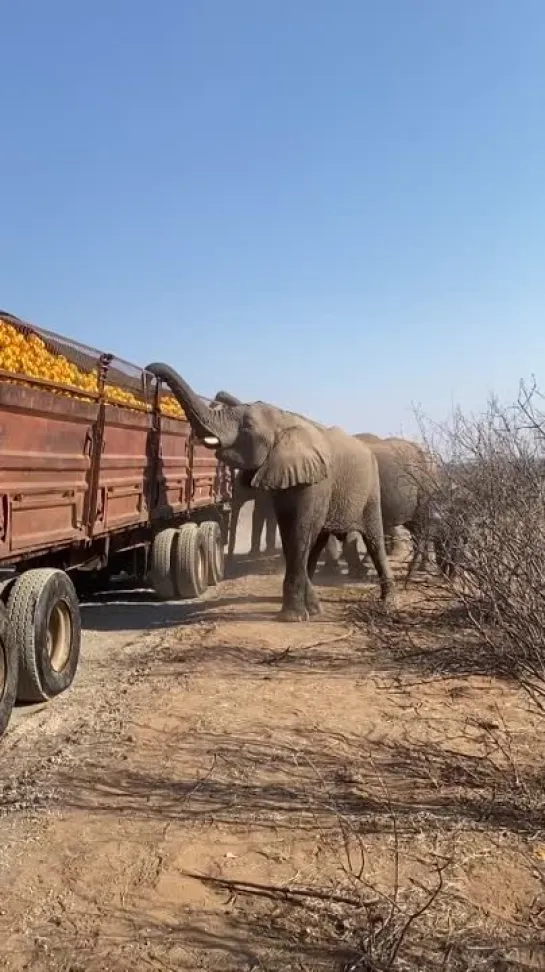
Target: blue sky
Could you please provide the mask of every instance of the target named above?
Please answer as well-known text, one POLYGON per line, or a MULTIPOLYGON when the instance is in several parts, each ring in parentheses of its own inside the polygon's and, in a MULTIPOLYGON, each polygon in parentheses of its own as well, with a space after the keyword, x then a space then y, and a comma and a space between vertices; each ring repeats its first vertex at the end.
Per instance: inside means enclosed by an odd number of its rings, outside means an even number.
POLYGON ((519 379, 535 374, 545 382, 545 4, 539 0, 95 0, 0 0, 0 34, 2 38, 0 307, 143 365, 150 359, 168 360, 205 395, 224 387, 248 401, 259 397, 343 426, 349 431, 411 432, 413 402, 440 419, 456 400, 468 409, 480 406, 492 388, 505 397, 515 396, 519 379))

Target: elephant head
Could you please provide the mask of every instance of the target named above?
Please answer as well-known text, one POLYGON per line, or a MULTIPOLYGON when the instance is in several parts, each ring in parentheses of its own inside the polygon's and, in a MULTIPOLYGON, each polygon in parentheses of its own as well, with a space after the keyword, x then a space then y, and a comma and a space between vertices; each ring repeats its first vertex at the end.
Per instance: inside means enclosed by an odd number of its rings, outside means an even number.
POLYGON ((255 488, 274 490, 315 484, 327 478, 330 473, 331 458, 326 438, 320 428, 309 420, 262 402, 244 404, 226 393, 220 393, 226 402, 221 408, 212 408, 203 401, 174 369, 164 363, 152 363, 145 370, 165 382, 181 405, 194 432, 208 448, 216 450, 219 459, 231 467, 251 473, 250 483, 255 488))
POLYGON ((223 405, 232 406, 237 406, 243 404, 238 398, 223 390, 219 390, 216 394, 214 398, 214 402, 217 402, 223 405))
POLYGON ((380 437, 375 434, 369 433, 357 433, 354 437, 361 441, 368 443, 371 442, 378 442, 382 441, 380 437))

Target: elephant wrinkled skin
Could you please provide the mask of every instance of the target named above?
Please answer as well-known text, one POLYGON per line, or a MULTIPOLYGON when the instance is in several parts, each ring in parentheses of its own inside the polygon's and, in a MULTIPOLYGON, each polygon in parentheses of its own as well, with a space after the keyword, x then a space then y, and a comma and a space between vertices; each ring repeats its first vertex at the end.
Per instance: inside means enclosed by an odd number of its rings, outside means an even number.
MULTIPOLYGON (((416 555, 421 557, 421 566, 428 564, 429 512, 437 473, 430 457, 421 446, 413 442, 395 437, 382 439, 370 433, 358 433, 354 437, 367 445, 376 457, 379 471, 383 525, 387 546, 392 543, 391 554, 395 555, 401 539, 396 534, 397 528, 403 526, 408 529, 414 542, 416 555)), ((345 541, 343 552, 352 574, 356 572, 356 565, 360 558, 357 549, 357 537, 350 535, 345 541)), ((329 566, 331 562, 339 559, 339 550, 334 541, 329 541, 326 560, 329 566)))
POLYGON ((204 402, 176 372, 165 363, 153 363, 146 370, 166 382, 181 405, 195 433, 208 447, 216 450, 219 459, 231 467, 246 471, 252 487, 270 492, 279 526, 286 566, 280 620, 299 621, 321 612, 321 606, 312 579, 318 558, 330 534, 343 538, 352 530, 360 532, 379 576, 382 600, 389 601, 394 589, 393 574, 385 551, 377 460, 367 445, 339 429, 321 427, 310 420, 261 402, 212 408, 204 402))

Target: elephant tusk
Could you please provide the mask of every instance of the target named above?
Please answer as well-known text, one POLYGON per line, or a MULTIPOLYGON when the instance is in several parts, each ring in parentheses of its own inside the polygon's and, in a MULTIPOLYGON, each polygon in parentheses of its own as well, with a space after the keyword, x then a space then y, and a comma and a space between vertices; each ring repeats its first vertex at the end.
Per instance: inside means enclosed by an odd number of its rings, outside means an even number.
POLYGON ((210 448, 215 448, 220 445, 220 441, 218 437, 214 436, 205 436, 203 441, 206 446, 210 448))

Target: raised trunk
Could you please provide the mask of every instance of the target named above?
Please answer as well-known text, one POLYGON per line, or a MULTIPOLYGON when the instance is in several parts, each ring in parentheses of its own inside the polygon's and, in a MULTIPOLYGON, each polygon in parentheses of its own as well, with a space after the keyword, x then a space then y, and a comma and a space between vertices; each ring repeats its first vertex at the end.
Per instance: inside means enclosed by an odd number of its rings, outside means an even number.
MULTIPOLYGON (((213 409, 206 405, 203 401, 174 369, 163 363, 154 362, 148 365, 145 370, 166 383, 182 407, 193 430, 198 437, 204 439, 215 437, 220 441, 214 445, 228 446, 234 441, 238 428, 238 418, 233 407, 224 406, 220 409, 213 409)), ((206 443, 213 446, 215 443, 206 443)))

